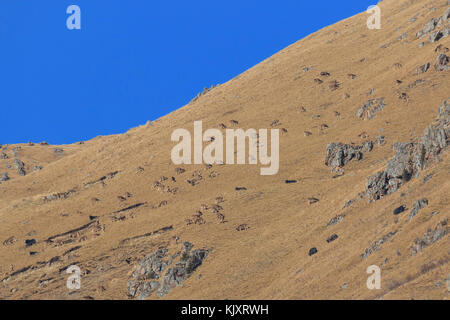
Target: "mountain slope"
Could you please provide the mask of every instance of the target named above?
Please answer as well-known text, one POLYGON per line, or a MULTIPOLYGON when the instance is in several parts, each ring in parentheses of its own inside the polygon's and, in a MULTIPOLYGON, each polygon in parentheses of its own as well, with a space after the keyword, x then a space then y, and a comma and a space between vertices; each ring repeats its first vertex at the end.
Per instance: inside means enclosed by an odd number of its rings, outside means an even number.
MULTIPOLYGON (((449 244, 447 220, 449 216, 449 189, 448 118, 444 124, 447 136, 444 147, 428 165, 393 192, 374 202, 366 197, 366 179, 385 169, 396 153, 392 147, 396 142, 418 142, 426 129, 438 116, 438 109, 449 97, 449 71, 433 67, 438 55, 448 55, 450 36, 429 43, 429 34, 449 27, 449 19, 444 20, 423 38, 416 37, 432 18, 441 18, 449 7, 448 1, 390 1, 380 2, 384 22, 380 31, 366 28, 367 13, 363 13, 323 29, 297 42, 228 82, 214 88, 171 114, 121 135, 99 137, 85 143, 62 147, 69 154, 49 160, 40 146, 21 145, 16 156, 27 165, 34 159, 43 159, 43 169, 20 176, 10 172, 11 179, 0 183, 0 299, 80 299, 84 298, 107 299, 147 298, 154 299, 303 299, 448 298, 449 244), (184 128, 192 132, 195 120, 203 120, 203 128, 280 128, 280 169, 277 175, 260 176, 259 165, 174 165, 171 160, 171 134, 175 129, 184 128), (163 278, 173 263, 152 280, 165 290, 133 289, 136 279, 134 272, 144 258, 160 249, 168 250, 159 262, 168 260, 177 251, 183 260, 183 240, 193 244, 194 249, 207 249, 207 255, 193 271, 181 277, 180 285, 172 288, 174 282, 163 278), (325 164, 327 146, 334 142, 357 147, 369 141, 374 143, 373 150, 362 152, 362 158, 340 163, 335 170, 325 164), (78 265, 82 272, 80 290, 68 290, 66 267, 78 265), (366 284, 370 264, 381 267, 381 290, 369 290, 366 284), (370 109, 379 102, 383 105, 370 119, 358 116, 357 110, 371 99, 370 109), (414 240, 423 239, 429 229, 433 241, 415 252, 414 240), (411 221, 409 215, 415 203, 424 197, 428 202, 411 221), (393 214, 394 210, 404 204, 406 212, 393 214), (423 73, 419 68, 427 63, 431 66, 423 73), (309 256, 310 248, 317 248, 317 253, 309 256), (327 243, 333 234, 339 237, 327 243)), ((19 147, 11 144, 7 150, 19 147)))

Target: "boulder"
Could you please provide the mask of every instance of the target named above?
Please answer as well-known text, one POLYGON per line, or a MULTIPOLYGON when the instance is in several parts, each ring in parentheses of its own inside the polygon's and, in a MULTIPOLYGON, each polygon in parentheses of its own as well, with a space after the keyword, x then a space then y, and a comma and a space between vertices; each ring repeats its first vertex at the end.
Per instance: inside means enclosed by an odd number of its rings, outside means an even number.
POLYGON ((445 71, 450 69, 450 65, 448 65, 449 61, 449 57, 444 54, 440 53, 437 57, 434 64, 435 70, 439 72, 441 71, 445 71))
POLYGON ((428 206, 428 201, 426 198, 422 198, 422 199, 417 200, 414 204, 409 216, 408 221, 409 221, 415 217, 419 212, 419 211, 427 206, 428 206))
POLYGON ((385 105, 386 106, 384 102, 384 98, 380 98, 376 99, 372 99, 365 102, 362 106, 358 108, 356 115, 361 119, 365 120, 369 120, 375 117, 376 113, 384 109, 385 105))
POLYGON ((424 130, 424 132, 418 142, 395 143, 393 147, 395 154, 393 158, 387 162, 386 169, 368 177, 366 181, 366 196, 370 202, 375 201, 398 190, 404 184, 412 178, 417 177, 421 171, 430 166, 433 162, 438 160, 439 154, 449 146, 450 142, 450 100, 445 100, 439 108, 437 120, 424 130))

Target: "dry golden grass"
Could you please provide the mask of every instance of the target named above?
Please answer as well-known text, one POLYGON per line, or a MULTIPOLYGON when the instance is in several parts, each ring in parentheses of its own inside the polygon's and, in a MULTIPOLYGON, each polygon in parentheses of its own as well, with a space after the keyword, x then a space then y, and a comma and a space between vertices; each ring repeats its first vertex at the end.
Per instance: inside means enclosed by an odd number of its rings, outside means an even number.
MULTIPOLYGON (((367 14, 363 13, 323 29, 295 43, 228 82, 218 86, 189 104, 149 125, 131 129, 125 134, 96 138, 83 144, 63 146, 64 154, 60 158, 52 152, 52 146, 22 145, 17 156, 28 165, 35 162, 44 166, 42 170, 19 177, 10 169, 11 180, 0 184, 0 281, 0 299, 127 299, 127 282, 138 261, 161 246, 176 248, 184 241, 214 249, 190 279, 163 298, 172 299, 448 299, 449 295, 445 280, 449 275, 449 242, 448 235, 416 255, 411 256, 411 247, 414 240, 449 216, 450 165, 448 152, 442 155, 442 160, 405 185, 397 192, 371 204, 365 198, 344 209, 344 204, 364 190, 366 177, 383 169, 393 154, 391 144, 416 139, 436 117, 438 107, 449 95, 450 79, 448 71, 436 72, 432 66, 425 74, 416 74, 417 67, 436 59, 436 46, 450 47, 450 36, 419 48, 415 34, 433 17, 441 16, 447 7, 447 1, 386 0, 380 3, 384 20, 381 30, 368 30, 366 24, 367 14), (269 128, 274 121, 288 132, 280 133, 280 172, 273 176, 260 176, 258 166, 215 165, 210 168, 200 165, 173 166, 170 158, 172 130, 184 127, 192 132, 194 120, 203 120, 203 128, 218 128, 221 123, 230 126, 230 120, 237 120, 241 128, 269 128), (360 161, 352 161, 345 168, 345 174, 337 178, 324 164, 325 146, 331 142, 356 143, 374 139, 380 135, 387 137, 385 146, 377 146, 360 161), (385 97, 386 107, 370 120, 361 120, 356 115, 357 108, 370 98, 385 97), (219 196, 223 197, 224 224, 212 212, 203 212, 204 224, 185 224, 205 204, 213 205, 219 196), (77 264, 83 270, 81 291, 67 290, 64 267, 77 264), (382 290, 368 290, 366 268, 373 264, 380 266, 382 273, 382 290), (398 232, 365 260, 359 257, 368 246, 391 231, 398 232), (407 223, 409 210, 415 201, 425 196, 430 202, 412 221, 407 223), (161 176, 175 177, 176 182, 164 181, 165 185, 178 188, 176 195, 151 187, 161 176), (90 216, 98 216, 98 222, 71 236, 60 235, 90 223, 90 216), (156 235, 123 241, 167 226, 174 226, 170 231, 156 235), (64 199, 44 201, 43 196, 75 190, 64 199), (193 187, 186 182, 197 169, 204 178, 193 187), (394 217, 393 210, 404 203, 408 212, 394 217), (338 215, 346 215, 340 223, 327 227, 328 221, 338 215), (145 205, 119 213, 115 212, 141 202, 145 205), (36 238, 37 244, 25 248, 25 239, 36 238), (88 184, 116 171, 116 175, 93 184, 88 184), (326 239, 335 232, 339 238, 328 244, 326 239), (317 247, 318 253, 310 257, 307 253, 311 247, 317 247), (312 196, 321 201, 310 205, 307 200, 312 196), (411 88, 407 86, 419 79, 426 80, 411 88), (12 236, 17 240, 10 244, 1 244, 12 236), (235 229, 244 223, 250 228, 240 231, 235 229), (408 37, 402 41, 396 39, 405 31, 408 37), (176 174, 176 167, 183 167, 187 172, 176 174), (434 175, 426 184, 422 179, 429 174, 434 175), (302 72, 303 67, 315 66, 313 70, 302 72), (327 78, 319 75, 324 71, 331 73, 327 78), (322 84, 315 83, 314 78, 325 80, 322 84), (23 273, 13 274, 27 267, 31 267, 23 273), (213 170, 218 176, 208 177, 213 170), (297 183, 285 184, 293 178, 297 183), (398 99, 405 93, 408 99, 398 99), (234 187, 246 187, 241 192, 234 187), (365 96, 373 88, 374 94, 365 96)), ((11 163, 11 158, 0 162, 11 163)))

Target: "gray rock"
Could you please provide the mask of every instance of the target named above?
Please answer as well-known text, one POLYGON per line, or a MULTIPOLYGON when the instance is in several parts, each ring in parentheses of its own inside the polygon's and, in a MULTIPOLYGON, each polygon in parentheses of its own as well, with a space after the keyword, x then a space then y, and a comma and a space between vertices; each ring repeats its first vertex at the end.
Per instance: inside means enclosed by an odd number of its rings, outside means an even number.
POLYGON ((408 222, 409 221, 415 217, 419 212, 419 211, 427 206, 428 206, 428 200, 426 198, 420 199, 415 202, 409 216, 408 222))
POLYGON ((374 252, 379 249, 379 248, 382 244, 386 242, 394 236, 397 232, 398 231, 394 231, 387 234, 373 243, 369 248, 368 247, 362 255, 361 253, 361 258, 364 259, 365 259, 374 252))
POLYGON ((419 75, 420 74, 427 72, 431 65, 430 63, 427 63, 419 67, 417 71, 418 71, 419 75))
POLYGON ((336 234, 331 235, 330 237, 328 237, 326 241, 328 242, 326 243, 329 243, 337 239, 338 237, 338 235, 336 234))
POLYGON ((24 176, 26 175, 25 167, 24 163, 20 160, 18 159, 14 159, 13 165, 17 170, 19 174, 19 175, 24 176))
POLYGON ((172 291, 170 290, 179 285, 192 275, 192 274, 203 262, 203 261, 208 255, 209 251, 204 249, 197 249, 190 252, 184 252, 179 262, 175 264, 175 266, 167 271, 158 290, 157 295, 161 297, 172 291))
POLYGON ((169 259, 167 253, 168 249, 159 249, 153 254, 148 256, 139 262, 135 270, 132 274, 132 278, 128 283, 128 295, 133 298, 136 297, 140 300, 150 297, 154 292, 161 297, 167 294, 175 287, 181 284, 192 275, 195 270, 200 266, 210 251, 205 249, 200 249, 192 250, 193 246, 190 242, 183 242, 184 250, 182 250, 181 255, 178 262, 174 263, 175 259, 180 256, 180 252, 176 253, 169 259))
POLYGON ((308 253, 309 256, 311 256, 317 253, 318 251, 316 247, 314 247, 310 249, 308 253))
POLYGON ((374 146, 372 141, 368 141, 363 144, 364 151, 369 152, 373 150, 373 146, 374 146))
POLYGON ((446 100, 439 108, 439 114, 436 122, 427 127, 418 142, 396 143, 393 146, 395 153, 394 157, 388 162, 385 170, 367 178, 366 183, 366 196, 370 202, 375 201, 398 190, 401 186, 412 178, 418 176, 420 172, 426 168, 437 159, 440 153, 450 145, 450 100, 446 100))
POLYGON ((187 253, 188 252, 195 246, 191 243, 186 241, 187 242, 183 242, 184 249, 187 253))
POLYGON ((377 136, 376 139, 376 143, 380 146, 384 145, 385 143, 385 136, 381 135, 379 136, 377 136))
POLYGON ((150 281, 152 282, 148 282, 144 283, 140 289, 140 294, 139 292, 138 300, 143 300, 147 298, 158 288, 159 284, 157 281, 150 281))
POLYGON ((372 141, 365 141, 363 145, 359 145, 346 144, 334 142, 329 144, 326 148, 325 165, 326 165, 332 168, 332 172, 345 166, 351 159, 361 160, 364 152, 369 152, 373 150, 374 145, 372 141))
POLYGON ((0 176, 0 181, 2 182, 10 180, 10 179, 7 173, 6 172, 4 173, 0 176))
POLYGON ((435 28, 437 25, 439 21, 439 19, 435 18, 431 18, 429 22, 425 25, 423 29, 423 33, 425 33, 425 34, 435 30, 435 28))
POLYGON ((332 218, 329 222, 327 226, 331 226, 336 224, 340 222, 344 219, 345 215, 339 215, 337 216, 332 218))
POLYGON ((394 208, 393 214, 396 215, 397 215, 405 211, 406 209, 405 205, 402 205, 400 206, 395 209, 394 208))
POLYGON ((411 251, 411 255, 413 256, 419 253, 429 246, 441 239, 449 233, 448 220, 446 219, 443 221, 439 222, 437 226, 433 230, 429 229, 427 231, 422 238, 418 238, 414 240, 413 245, 411 251))
POLYGON ((429 42, 433 43, 439 41, 444 35, 442 31, 438 31, 431 33, 429 37, 429 42))
POLYGON ((339 143, 330 143, 326 148, 325 165, 331 167, 333 171, 346 165, 350 160, 354 159, 358 160, 362 159, 363 154, 361 150, 362 150, 362 146, 355 146, 347 144, 339 143))
POLYGON ((448 65, 449 61, 449 57, 444 54, 440 53, 442 54, 439 54, 435 61, 434 66, 436 71, 440 72, 441 71, 445 71, 450 69, 450 66, 448 65))
POLYGON ((373 118, 376 114, 378 112, 384 109, 385 105, 386 106, 384 102, 384 98, 379 98, 377 99, 373 99, 369 100, 362 105, 362 106, 358 108, 356 115, 361 119, 365 120, 369 120, 373 118))

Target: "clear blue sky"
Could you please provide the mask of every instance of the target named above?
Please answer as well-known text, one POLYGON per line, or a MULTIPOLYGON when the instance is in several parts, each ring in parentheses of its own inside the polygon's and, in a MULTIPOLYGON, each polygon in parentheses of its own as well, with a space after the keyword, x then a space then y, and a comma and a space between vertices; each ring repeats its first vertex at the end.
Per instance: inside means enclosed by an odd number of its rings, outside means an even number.
POLYGON ((126 132, 130 128, 158 118, 184 105, 204 87, 227 81, 287 46, 321 28, 365 10, 378 1, 356 0, 288 1, 242 0, 212 1, 94 0, 0 0, 0 144, 46 141, 53 144, 71 143, 97 136, 126 132), (67 6, 75 4, 81 8, 81 30, 68 30, 66 26, 67 6))

